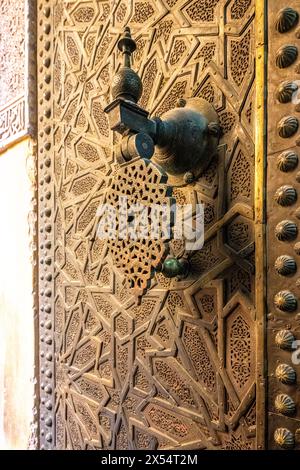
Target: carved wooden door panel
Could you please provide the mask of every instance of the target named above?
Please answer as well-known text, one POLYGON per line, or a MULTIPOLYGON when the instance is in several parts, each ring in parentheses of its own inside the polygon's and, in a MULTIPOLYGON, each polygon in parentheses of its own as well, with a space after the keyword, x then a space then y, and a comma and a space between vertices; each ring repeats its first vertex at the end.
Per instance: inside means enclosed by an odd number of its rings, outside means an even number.
MULTIPOLYGON (((39 246, 41 393, 40 439, 42 447, 64 449, 254 449, 263 446, 264 421, 262 409, 264 384, 261 378, 262 364, 262 273, 260 264, 255 269, 257 249, 261 252, 260 193, 255 206, 255 180, 261 175, 255 150, 256 92, 255 70, 256 32, 254 0, 87 0, 40 0, 38 4, 39 198, 39 246), (97 206, 108 179, 117 169, 112 150, 112 136, 104 109, 110 101, 111 78, 121 60, 116 45, 125 25, 129 25, 137 42, 133 66, 143 79, 144 90, 140 103, 156 117, 175 106, 178 98, 201 97, 213 104, 219 115, 223 132, 218 156, 195 183, 175 190, 176 200, 183 202, 201 202, 205 204, 205 245, 191 257, 193 276, 181 281, 157 274, 140 305, 136 304, 121 275, 112 262, 105 243, 94 237, 97 206)), ((180 251, 181 247, 174 244, 173 249, 180 251)))

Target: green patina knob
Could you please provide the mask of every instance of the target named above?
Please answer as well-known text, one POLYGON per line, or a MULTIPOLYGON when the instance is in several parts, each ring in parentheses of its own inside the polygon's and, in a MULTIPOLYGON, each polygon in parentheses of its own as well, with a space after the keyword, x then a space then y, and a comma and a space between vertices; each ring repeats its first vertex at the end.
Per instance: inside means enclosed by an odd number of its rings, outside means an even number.
POLYGON ((187 260, 185 259, 169 258, 164 261, 163 265, 162 272, 167 278, 171 278, 179 276, 185 277, 188 273, 189 268, 189 264, 187 260))

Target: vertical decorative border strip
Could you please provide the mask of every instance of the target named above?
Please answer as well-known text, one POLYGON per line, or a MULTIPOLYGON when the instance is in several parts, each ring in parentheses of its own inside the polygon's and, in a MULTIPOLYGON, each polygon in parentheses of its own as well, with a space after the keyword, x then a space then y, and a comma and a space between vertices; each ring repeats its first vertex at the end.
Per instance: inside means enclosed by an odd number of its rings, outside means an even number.
POLYGON ((53 130, 52 119, 53 111, 52 88, 52 64, 54 51, 53 44, 53 2, 48 0, 40 0, 37 5, 38 45, 37 49, 38 81, 38 189, 39 193, 38 206, 39 250, 39 293, 40 373, 40 449, 52 449, 55 441, 54 430, 55 389, 54 380, 54 304, 54 235, 53 231, 54 205, 54 190, 52 178, 53 157, 53 130))
POLYGON ((265 207, 266 169, 266 157, 267 153, 266 140, 266 111, 267 89, 267 14, 267 0, 256 0, 255 10, 256 20, 255 24, 256 60, 256 96, 255 117, 256 121, 255 136, 255 255, 256 275, 255 280, 256 302, 256 328, 257 336, 256 367, 257 399, 257 414, 256 416, 257 428, 256 446, 259 451, 265 448, 266 396, 265 348, 266 342, 265 308, 266 300, 266 257, 265 253, 266 215, 265 207))
POLYGON ((39 274, 38 259, 38 244, 37 221, 37 217, 38 193, 37 188, 38 184, 37 177, 37 148, 36 141, 32 139, 28 139, 28 146, 26 158, 26 163, 28 178, 30 183, 31 203, 30 211, 28 215, 28 221, 29 241, 32 270, 32 308, 33 316, 34 338, 34 376, 35 380, 34 385, 34 410, 31 425, 31 434, 28 443, 28 450, 37 450, 39 439, 38 435, 39 425, 39 380, 37 380, 39 373, 39 348, 38 343, 39 339, 38 296, 38 278, 39 274))
POLYGON ((300 108, 293 98, 300 98, 294 94, 300 83, 300 16, 299 1, 290 0, 288 4, 283 0, 278 0, 268 11, 268 102, 267 183, 267 217, 268 223, 267 246, 267 288, 268 305, 267 326, 268 376, 268 402, 266 407, 268 412, 268 449, 299 449, 300 438, 299 376, 300 366, 293 363, 293 340, 299 338, 299 286, 299 240, 300 229, 299 220, 300 216, 299 205, 300 184, 299 171, 300 142, 299 135, 300 120, 299 115, 300 108))

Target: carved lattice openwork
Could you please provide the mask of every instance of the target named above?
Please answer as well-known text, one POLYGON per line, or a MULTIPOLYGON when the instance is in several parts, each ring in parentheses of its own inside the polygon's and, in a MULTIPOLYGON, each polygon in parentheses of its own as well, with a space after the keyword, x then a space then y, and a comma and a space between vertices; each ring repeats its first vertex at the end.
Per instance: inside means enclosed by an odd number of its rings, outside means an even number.
POLYGON ((163 174, 161 169, 149 161, 138 158, 131 162, 123 164, 112 178, 105 192, 101 214, 98 221, 97 236, 100 240, 106 240, 106 245, 114 266, 119 269, 125 276, 125 281, 134 294, 139 297, 148 288, 156 270, 162 268, 162 263, 168 252, 168 247, 167 243, 171 237, 172 226, 171 207, 174 200, 170 196, 172 192, 172 188, 166 185, 167 176, 163 174), (162 233, 164 226, 166 231, 162 233), (103 233, 99 233, 102 227, 103 233))

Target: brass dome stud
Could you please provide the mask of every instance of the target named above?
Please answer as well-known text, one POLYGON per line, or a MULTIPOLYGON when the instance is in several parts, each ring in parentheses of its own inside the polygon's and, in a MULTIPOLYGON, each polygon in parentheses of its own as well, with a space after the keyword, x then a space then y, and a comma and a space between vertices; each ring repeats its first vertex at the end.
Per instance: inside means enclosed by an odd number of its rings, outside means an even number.
POLYGON ((285 276, 287 276, 296 272, 297 268, 296 262, 295 262, 294 258, 288 255, 283 255, 278 257, 275 261, 275 269, 278 274, 285 276))
POLYGON ((294 93, 298 90, 298 85, 294 82, 285 82, 280 84, 277 90, 276 95, 277 100, 282 104, 287 103, 291 101, 294 93))
POLYGON ((277 67, 281 69, 286 68, 293 64, 296 60, 298 56, 298 51, 296 46, 292 45, 286 45, 281 47, 277 50, 276 55, 275 62, 277 67))
POLYGON ((295 440, 293 435, 291 431, 286 428, 277 428, 274 433, 274 439, 277 445, 284 449, 288 449, 293 448, 295 444, 295 440))
POLYGON ((275 337, 275 343, 280 349, 287 350, 291 350, 292 348, 293 343, 295 339, 294 335, 288 330, 283 329, 283 330, 278 331, 275 337))
POLYGON ((297 12, 297 11, 290 7, 288 7, 281 9, 278 13, 275 22, 275 29, 280 33, 285 33, 292 29, 298 22, 299 16, 297 12))
POLYGON ((275 193, 274 198, 277 203, 278 204, 282 206, 289 206, 295 203, 297 199, 297 193, 294 187, 290 185, 284 185, 277 189, 275 193))
POLYGON ((297 131, 299 126, 298 120, 296 117, 292 116, 285 116, 279 121, 277 126, 278 130, 278 133, 281 138, 289 138, 293 136, 297 131))
POLYGON ((285 151, 280 154, 277 159, 277 166, 280 171, 285 172, 293 171, 297 166, 298 164, 298 156, 295 152, 289 151, 285 151))
POLYGON ((294 414, 296 410, 296 406, 294 401, 289 395, 285 394, 280 394, 276 396, 274 405, 277 412, 278 412, 284 415, 290 415, 294 414))
POLYGON ((297 306, 297 300, 293 293, 287 290, 282 290, 275 294, 274 299, 274 303, 275 307, 283 312, 293 312, 296 310, 297 306))
POLYGON ((287 220, 282 220, 284 221, 279 222, 275 228, 275 234, 276 238, 280 241, 289 241, 293 240, 297 237, 298 231, 297 226, 293 221, 287 220))
POLYGON ((286 364, 282 364, 278 365, 275 371, 275 375, 278 380, 282 383, 286 385, 291 385, 295 383, 296 379, 296 373, 295 371, 290 365, 286 364))

